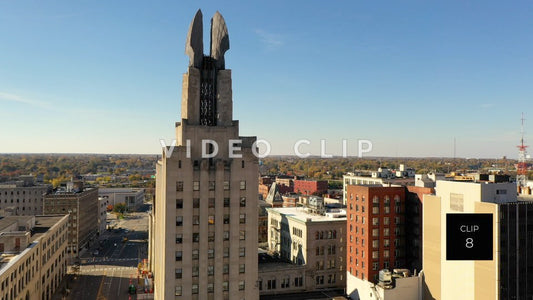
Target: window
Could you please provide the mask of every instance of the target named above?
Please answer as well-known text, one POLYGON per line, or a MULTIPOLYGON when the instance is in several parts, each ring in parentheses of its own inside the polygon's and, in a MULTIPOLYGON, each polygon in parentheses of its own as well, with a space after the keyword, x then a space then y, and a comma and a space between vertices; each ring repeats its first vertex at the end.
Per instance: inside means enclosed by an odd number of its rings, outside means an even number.
POLYGON ((384 230, 384 236, 389 236, 389 230, 390 232, 389 228, 384 228, 383 232, 384 230))
POLYGON ((227 247, 226 246, 223 250, 223 257, 225 258, 229 257, 229 248, 227 247))
POLYGON ((178 261, 182 261, 182 251, 176 251, 175 254, 175 260, 178 261))
POLYGON ((183 191, 183 181, 178 181, 176 184, 176 191, 183 191))
POLYGON ((193 191, 199 191, 200 187, 200 182, 198 181, 193 181, 193 191))
POLYGON ((208 218, 208 224, 211 225, 215 224, 215 216, 213 215, 209 215, 208 218))
POLYGON ((271 279, 273 280, 268 280, 267 283, 267 288, 268 290, 272 289, 276 289, 276 279, 271 279))
POLYGON ((230 207, 230 198, 224 198, 224 207, 230 207))
POLYGON ((200 219, 198 215, 193 215, 193 225, 199 225, 200 223, 200 219))
POLYGON ((372 254, 372 258, 374 259, 378 259, 379 257, 379 251, 373 251, 372 254))
POLYGON ((384 239, 383 241, 384 247, 389 247, 389 239, 384 239))
POLYGON ((199 250, 197 249, 193 249, 192 252, 192 259, 194 260, 198 260, 199 256, 199 250))
POLYGON ((240 181, 240 190, 245 190, 246 188, 246 181, 240 181))
POLYGON ((223 274, 229 274, 229 264, 224 264, 223 267, 223 274))
POLYGON ((192 241, 195 243, 198 243, 200 239, 199 234, 200 233, 193 233, 192 241))
POLYGON ((241 197, 240 200, 240 207, 245 207, 246 205, 246 197, 241 197))
POLYGON ((384 258, 389 258, 389 250, 384 250, 383 255, 384 258))
POLYGON ((401 224, 401 220, 400 217, 395 217, 395 224, 397 225, 401 224))
POLYGON ((245 240, 245 231, 243 230, 242 229, 239 233, 239 239, 241 240, 245 240))
POLYGON ((208 231, 208 242, 214 242, 215 240, 215 233, 214 231, 210 231, 209 233, 208 231))
POLYGON ((373 248, 379 248, 379 240, 373 240, 373 248))
POLYGON ((182 269, 180 268, 176 269, 175 270, 175 278, 177 279, 181 279, 182 277, 182 269))
POLYGON ((214 258, 214 249, 208 249, 208 258, 214 258))
POLYGON ((239 250, 239 255, 240 257, 244 257, 245 255, 245 249, 244 247, 240 247, 239 250))
POLYGON ((241 224, 245 224, 246 222, 246 214, 240 214, 239 217, 239 223, 241 224))
POLYGON ((378 226, 379 224, 379 218, 374 217, 373 219, 372 217, 372 222, 373 226, 378 226))
POLYGON ((303 286, 303 277, 299 276, 301 277, 295 277, 294 280, 294 285, 295 287, 299 287, 303 286))
POLYGON ((230 237, 229 231, 224 231, 223 234, 223 240, 229 240, 229 235, 230 237))
POLYGON ((200 206, 200 199, 198 198, 194 198, 193 201, 193 208, 199 208, 200 206))
POLYGON ((177 199, 176 202, 176 209, 182 209, 183 207, 183 199, 177 199))
POLYGON ((373 229, 372 230, 372 236, 374 237, 378 237, 379 235, 379 229, 377 228, 373 229))
POLYGON ((208 207, 210 208, 214 208, 215 206, 215 198, 209 198, 208 201, 208 207))
POLYGON ((372 213, 375 214, 379 214, 379 207, 373 207, 372 209, 372 213))
POLYGON ((214 267, 213 265, 209 265, 207 269, 208 276, 213 276, 214 274, 214 267))
POLYGON ((379 267, 379 263, 378 262, 374 262, 372 265, 372 270, 377 271, 379 267))
POLYGON ((228 181, 224 181, 224 190, 229 190, 230 188, 230 182, 228 181))
POLYGON ((183 235, 181 234, 176 234, 176 244, 182 244, 183 240, 183 235))
POLYGON ((229 283, 228 281, 224 281, 222 285, 223 289, 223 291, 228 291, 229 289, 229 283))
POLYGON ((240 264, 239 267, 239 273, 245 273, 245 264, 240 264))
POLYGON ((383 220, 384 225, 389 225, 389 217, 384 217, 383 220))
POLYGON ((180 286, 176 286, 175 289, 175 296, 181 296, 182 294, 182 287, 180 286))
POLYGON ((213 293, 214 291, 214 284, 212 283, 208 283, 207 288, 208 293, 213 293))
POLYGON ((199 275, 199 266, 193 266, 192 271, 192 277, 198 277, 199 275))
POLYGON ((198 294, 198 288, 199 290, 198 285, 199 284, 193 284, 192 287, 192 294, 198 294))
POLYGON ((183 217, 181 216, 177 216, 176 219, 176 226, 182 226, 183 224, 183 217))
POLYGON ((283 277, 281 284, 281 288, 288 288, 290 285, 290 278, 286 277, 284 279, 283 277))
POLYGON ((223 223, 225 224, 229 224, 230 222, 230 216, 229 214, 225 214, 223 219, 223 223))
POLYGON ((209 190, 215 190, 215 181, 209 181, 209 190))

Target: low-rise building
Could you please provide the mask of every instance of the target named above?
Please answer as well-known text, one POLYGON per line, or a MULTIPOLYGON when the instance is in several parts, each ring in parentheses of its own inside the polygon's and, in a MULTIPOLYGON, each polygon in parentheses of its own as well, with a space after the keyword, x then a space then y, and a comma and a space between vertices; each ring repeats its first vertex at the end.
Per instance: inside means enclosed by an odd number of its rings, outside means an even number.
POLYGON ((51 187, 50 185, 36 184, 33 176, 21 176, 18 180, 0 183, 0 210, 8 212, 12 215, 28 216, 31 215, 39 215, 43 213, 43 196, 51 187))
POLYGON ((294 191, 295 193, 299 193, 305 195, 321 195, 327 192, 328 188, 328 182, 324 180, 294 180, 294 191))
POLYGON ((124 203, 129 211, 135 211, 144 203, 145 193, 144 189, 140 188, 100 188, 98 192, 99 197, 108 199, 109 204, 113 205, 113 206, 119 203, 124 203))
POLYGON ((66 273, 67 267, 67 215, 54 216, 15 216, 0 218, 0 299, 50 299, 57 290, 66 273))
MULTIPOLYGON (((330 288, 345 287, 345 272, 346 268, 345 253, 346 229, 346 214, 344 210, 325 211, 321 214, 316 213, 322 206, 316 204, 314 208, 301 207, 267 208, 269 223, 268 243, 270 252, 277 255, 283 260, 297 266, 304 265, 305 271, 302 277, 303 282, 299 281, 297 287, 292 277, 286 282, 286 286, 277 292, 289 291, 294 288, 309 291, 330 288)), ((264 280, 268 280, 265 276, 264 280)))

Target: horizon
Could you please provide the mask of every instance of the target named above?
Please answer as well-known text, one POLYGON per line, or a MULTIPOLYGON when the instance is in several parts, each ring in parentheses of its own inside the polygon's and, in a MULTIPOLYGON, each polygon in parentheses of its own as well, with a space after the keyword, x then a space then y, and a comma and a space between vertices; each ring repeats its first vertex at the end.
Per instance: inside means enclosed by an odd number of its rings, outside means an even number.
MULTIPOLYGON (((187 72, 188 58, 185 54, 185 40, 190 23, 198 8, 203 10, 205 24, 217 9, 227 22, 231 46, 226 55, 226 64, 233 74, 233 115, 240 125, 240 136, 256 136, 272 143, 272 155, 291 155, 291 142, 305 138, 313 143, 302 148, 315 155, 320 152, 319 140, 328 139, 327 152, 338 156, 341 151, 340 140, 368 139, 373 143, 372 157, 441 157, 517 158, 520 139, 520 117, 531 101, 530 83, 533 79, 533 39, 531 35, 533 3, 521 1, 511 6, 492 1, 480 3, 410 1, 385 5, 373 3, 310 3, 277 1, 257 4, 229 2, 222 5, 214 1, 150 4, 139 1, 98 4, 61 1, 45 4, 29 1, 0 3, 0 106, 0 152, 38 154, 51 153, 161 155, 160 140, 171 141, 175 122, 180 122, 182 72, 187 72)), ((527 120, 524 127, 526 145, 533 125, 527 120)))

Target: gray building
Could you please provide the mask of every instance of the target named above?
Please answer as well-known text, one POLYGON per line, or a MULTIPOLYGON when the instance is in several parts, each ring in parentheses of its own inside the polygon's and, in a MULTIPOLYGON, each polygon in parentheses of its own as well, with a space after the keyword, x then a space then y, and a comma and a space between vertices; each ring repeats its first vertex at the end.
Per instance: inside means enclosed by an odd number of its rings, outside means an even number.
POLYGON ((21 216, 38 215, 43 213, 43 196, 51 187, 50 185, 36 184, 33 176, 21 176, 18 180, 0 183, 0 211, 5 215, 19 215, 21 216))

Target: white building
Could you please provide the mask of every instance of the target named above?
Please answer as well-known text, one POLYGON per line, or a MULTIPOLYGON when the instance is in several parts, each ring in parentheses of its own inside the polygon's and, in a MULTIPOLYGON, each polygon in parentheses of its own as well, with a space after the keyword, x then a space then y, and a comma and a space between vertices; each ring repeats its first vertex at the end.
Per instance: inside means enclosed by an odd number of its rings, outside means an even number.
POLYGON ((114 206, 119 203, 124 203, 129 211, 134 211, 140 207, 144 203, 145 193, 144 189, 140 188, 100 188, 98 194, 99 198, 107 199, 108 203, 114 206))
MULTIPOLYGON (((309 212, 316 210, 302 207, 287 207, 285 208, 267 208, 269 229, 268 238, 269 251, 279 254, 280 258, 288 260, 297 265, 305 265, 305 274, 302 285, 294 286, 295 282, 293 278, 289 278, 286 291, 295 288, 309 291, 326 288, 337 288, 345 286, 346 256, 345 252, 346 238, 346 212, 342 210, 331 211, 322 215, 309 212)), ((267 285, 261 294, 275 293, 284 293, 284 289, 269 290, 267 285)), ((266 278, 260 278, 264 285, 268 282, 266 278)))

